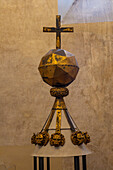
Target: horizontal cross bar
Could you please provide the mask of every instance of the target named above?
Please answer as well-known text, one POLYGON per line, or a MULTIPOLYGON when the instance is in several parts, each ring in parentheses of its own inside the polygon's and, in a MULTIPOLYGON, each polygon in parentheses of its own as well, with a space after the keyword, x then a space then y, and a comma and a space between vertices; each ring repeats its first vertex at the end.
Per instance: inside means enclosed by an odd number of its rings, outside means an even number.
POLYGON ((74 32, 74 31, 73 27, 61 27, 61 16, 60 15, 56 15, 56 28, 54 27, 43 27, 43 32, 50 32, 48 33, 52 32, 56 32, 56 49, 61 49, 61 33, 63 32, 67 33, 65 32, 74 32))
POLYGON ((43 27, 43 32, 74 32, 74 31, 73 27, 64 27, 60 28, 50 27, 43 27))
POLYGON ((43 32, 56 32, 56 28, 52 27, 43 27, 43 32))
POLYGON ((61 30, 61 32, 74 32, 74 28, 72 27, 62 27, 61 30))

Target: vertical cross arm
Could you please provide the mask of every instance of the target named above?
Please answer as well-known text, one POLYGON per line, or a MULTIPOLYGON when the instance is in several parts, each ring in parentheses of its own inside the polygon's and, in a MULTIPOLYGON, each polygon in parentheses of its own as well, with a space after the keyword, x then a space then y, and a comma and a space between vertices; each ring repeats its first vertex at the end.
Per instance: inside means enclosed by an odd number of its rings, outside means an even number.
POLYGON ((56 28, 60 28, 61 26, 61 16, 60 15, 56 15, 56 28))
POLYGON ((54 27, 43 27, 43 32, 56 32, 56 49, 61 49, 61 32, 74 32, 74 31, 73 27, 61 27, 61 16, 60 15, 56 15, 56 28, 54 27))
POLYGON ((61 49, 61 32, 56 32, 56 49, 61 49))
POLYGON ((56 15, 56 30, 57 28, 56 35, 56 49, 60 49, 61 47, 61 27, 60 29, 61 25, 61 16, 60 15, 56 15))

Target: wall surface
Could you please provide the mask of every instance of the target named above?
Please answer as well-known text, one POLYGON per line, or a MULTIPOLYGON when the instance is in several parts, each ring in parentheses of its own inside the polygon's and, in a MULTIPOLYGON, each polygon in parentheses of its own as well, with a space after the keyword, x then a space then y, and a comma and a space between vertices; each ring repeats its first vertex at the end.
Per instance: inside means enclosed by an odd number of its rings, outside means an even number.
POLYGON ((49 86, 43 83, 37 69, 42 56, 50 50, 50 48, 55 48, 55 34, 51 34, 43 33, 43 26, 52 26, 56 24, 57 4, 57 0, 1 0, 0 3, 0 146, 0 170, 32 170, 32 159, 31 155, 35 147, 31 145, 30 139, 33 133, 39 131, 44 122, 44 114, 46 117, 51 107, 47 108, 49 102, 50 107, 51 105, 52 98, 50 102, 47 96, 49 96, 49 86))
POLYGON ((70 94, 65 100, 68 107, 69 111, 72 115, 78 126, 82 131, 88 131, 91 137, 91 142, 88 146, 93 152, 93 154, 88 156, 88 170, 112 170, 113 168, 113 122, 113 63, 113 49, 112 51, 113 43, 113 22, 105 22, 103 23, 76 24, 68 26, 73 26, 75 31, 74 34, 63 34, 62 39, 62 48, 67 50, 75 54, 77 60, 80 68, 78 75, 75 81, 69 86, 70 94))
POLYGON ((113 1, 111 0, 74 0, 74 1, 71 6, 70 8, 65 15, 63 19, 63 24, 81 23, 92 23, 110 21, 108 22, 113 21, 113 1))
MULTIPOLYGON (((0 3, 0 52, 0 146, 0 170, 32 170, 32 159, 31 155, 35 147, 30 144, 30 139, 33 132, 39 132, 46 118, 47 117, 53 104, 54 100, 50 95, 49 92, 50 87, 43 82, 37 69, 42 56, 51 49, 55 48, 55 34, 42 33, 42 26, 55 26, 55 16, 57 13, 57 0, 42 0, 38 1, 34 0, 1 0, 0 3)), ((112 50, 113 44, 113 22, 106 22, 108 23, 77 24, 69 25, 74 26, 75 32, 67 34, 68 33, 62 35, 62 48, 75 54, 80 67, 79 73, 75 81, 69 86, 70 94, 65 100, 70 114, 72 115, 78 126, 83 131, 88 131, 91 137, 91 142, 88 146, 93 151, 93 154, 88 156, 88 170, 113 170, 113 124, 112 126, 113 119, 113 74, 113 54, 112 50)), ((61 161, 65 170, 71 170, 71 160, 61 161)))

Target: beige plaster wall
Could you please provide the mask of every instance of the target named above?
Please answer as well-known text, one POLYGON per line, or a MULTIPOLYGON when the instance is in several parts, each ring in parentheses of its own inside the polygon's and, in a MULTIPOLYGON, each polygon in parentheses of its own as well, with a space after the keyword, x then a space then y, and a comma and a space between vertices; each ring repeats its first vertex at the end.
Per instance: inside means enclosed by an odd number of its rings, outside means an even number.
POLYGON ((33 151, 34 146, 30 145, 30 139, 33 133, 39 131, 43 123, 44 119, 44 114, 46 117, 49 111, 50 107, 47 108, 48 102, 51 107, 52 98, 49 102, 48 97, 47 96, 45 102, 44 100, 46 95, 49 96, 49 89, 42 81, 38 71, 37 70, 41 57, 51 48, 55 47, 55 34, 50 35, 50 34, 43 33, 43 26, 51 26, 56 24, 57 4, 57 0, 1 0, 0 3, 0 146, 0 170, 32 170, 32 159, 31 155, 33 151))
MULTIPOLYGON (((50 87, 42 82, 41 78, 37 69, 41 58, 46 52, 55 47, 55 34, 42 33, 42 26, 55 26, 55 16, 57 13, 57 0, 7 0, 1 0, 0 3, 0 60, 0 146, 0 170, 32 170, 32 159, 31 155, 34 148, 29 142, 33 132, 38 132, 41 128, 52 107, 54 100, 50 95, 49 92, 50 87)), ((81 24, 69 25, 75 27, 75 30, 74 34, 62 34, 62 48, 75 54, 80 67, 80 70, 76 80, 69 86, 70 94, 65 100, 69 111, 79 127, 83 131, 88 131, 91 136, 91 142, 88 147, 95 152, 88 157, 88 170, 113 170, 113 147, 112 140, 113 132, 113 127, 112 123, 113 119, 112 113, 113 107, 113 75, 112 77, 113 69, 113 54, 112 50, 113 44, 113 22, 107 23, 81 24)), ((65 170, 68 170, 72 169, 71 160, 62 161, 65 170)))
POLYGON ((62 36, 62 47, 71 52, 75 54, 80 68, 78 75, 75 81, 69 87, 70 91, 70 95, 66 98, 66 102, 69 110, 77 124, 79 128, 83 131, 88 131, 91 137, 91 143, 87 146, 93 151, 93 155, 88 156, 88 166, 89 170, 112 170, 113 168, 113 108, 113 49, 112 51, 113 45, 113 22, 108 22, 104 23, 77 24, 69 25, 70 26, 74 26, 75 31, 74 34, 66 34, 62 36))

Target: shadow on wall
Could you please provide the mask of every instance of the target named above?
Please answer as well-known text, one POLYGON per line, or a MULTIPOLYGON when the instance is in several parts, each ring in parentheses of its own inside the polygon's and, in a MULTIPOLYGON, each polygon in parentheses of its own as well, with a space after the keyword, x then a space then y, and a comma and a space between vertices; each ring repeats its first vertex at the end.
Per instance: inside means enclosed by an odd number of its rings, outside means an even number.
POLYGON ((63 24, 80 23, 91 23, 100 22, 113 21, 113 1, 111 0, 91 0, 93 1, 89 0, 75 0, 66 14, 63 18, 62 22, 63 24))
POLYGON ((74 0, 58 0, 58 14, 62 16, 62 18, 63 18, 71 7, 74 2, 74 0))

